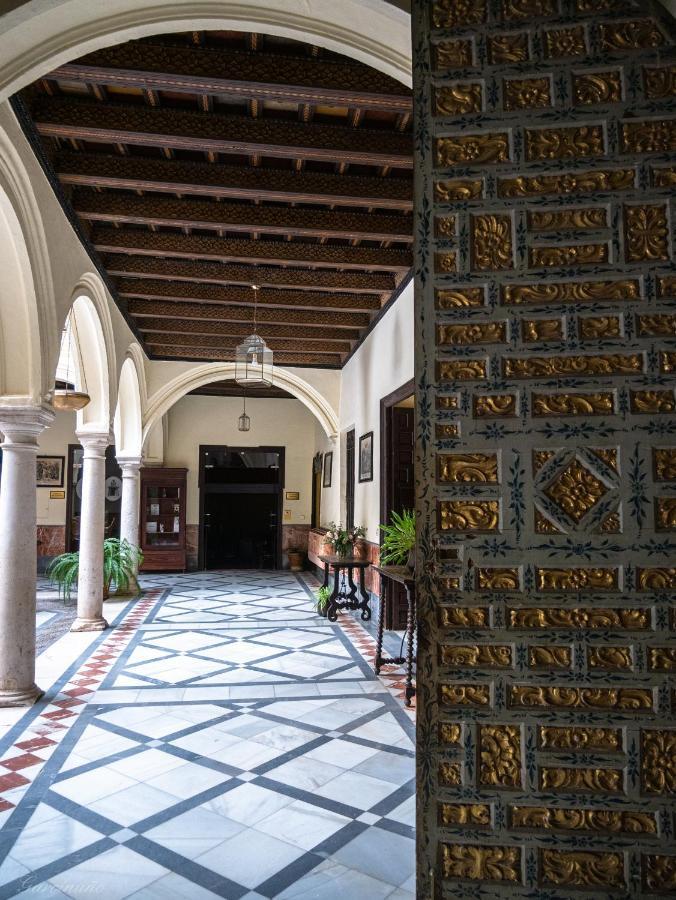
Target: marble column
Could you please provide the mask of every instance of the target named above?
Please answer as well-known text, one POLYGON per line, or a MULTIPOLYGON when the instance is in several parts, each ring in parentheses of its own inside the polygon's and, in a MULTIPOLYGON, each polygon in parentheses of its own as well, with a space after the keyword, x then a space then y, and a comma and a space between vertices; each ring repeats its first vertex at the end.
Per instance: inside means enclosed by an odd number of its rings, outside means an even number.
MULTIPOLYGON (((139 510, 140 488, 140 471, 142 460, 138 457, 125 457, 119 456, 118 460, 122 473, 122 487, 120 537, 135 547, 139 547, 139 510)), ((137 567, 134 572, 134 577, 129 586, 129 593, 136 594, 139 589, 137 578, 138 572, 137 567)))
POLYGON ((98 631, 109 627, 103 616, 103 550, 105 519, 105 453, 111 437, 108 433, 79 432, 77 436, 84 450, 83 464, 79 552, 80 556, 77 602, 77 616, 70 631, 98 631))
POLYGON ((36 498, 36 461, 39 434, 54 420, 54 412, 48 407, 1 407, 0 412, 0 432, 4 433, 2 471, 0 490, 0 706, 29 706, 43 693, 35 684, 36 580, 37 561, 36 498))

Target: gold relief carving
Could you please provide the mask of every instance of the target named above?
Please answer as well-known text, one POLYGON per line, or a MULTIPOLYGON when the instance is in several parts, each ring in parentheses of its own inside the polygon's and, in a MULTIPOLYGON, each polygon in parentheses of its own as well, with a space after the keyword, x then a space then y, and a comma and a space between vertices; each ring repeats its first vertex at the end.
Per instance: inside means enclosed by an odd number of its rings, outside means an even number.
POLYGON ((432 22, 434 28, 453 28, 460 25, 481 24, 486 20, 487 11, 486 0, 434 0, 432 11, 432 22))
POLYGON ((671 531, 676 530, 676 497, 664 497, 655 499, 655 523, 657 531, 671 531))
POLYGON ((529 646, 529 659, 528 663, 530 668, 538 668, 569 669, 572 663, 572 653, 570 647, 538 646, 529 646))
POLYGON ((660 351, 660 371, 666 374, 672 374, 676 372, 676 352, 666 351, 660 351))
POLYGON ((540 510, 536 507, 534 511, 534 527, 537 534, 558 534, 562 533, 560 529, 540 512, 540 510))
POLYGON ((460 746, 461 740, 461 725, 454 723, 444 723, 439 724, 439 738, 441 743, 448 746, 460 746))
POLYGON ((676 186, 676 167, 660 167, 652 169, 652 179, 654 187, 665 187, 667 188, 676 186))
POLYGON ((436 437, 439 439, 453 438, 459 436, 459 426, 454 423, 436 423, 435 429, 436 437))
POLYGON ((563 339, 563 323, 561 319, 547 319, 543 320, 522 320, 522 337, 525 342, 532 342, 558 340, 563 339))
POLYGON ((668 153, 676 148, 676 120, 625 121, 622 125, 623 152, 630 153, 668 153))
POLYGON ((440 167, 447 167, 463 164, 475 165, 480 164, 506 162, 510 160, 508 133, 486 133, 474 135, 459 135, 437 138, 435 142, 435 155, 436 165, 440 167))
POLYGON ((666 482, 676 481, 676 448, 659 448, 653 450, 653 456, 655 476, 655 481, 666 482))
POLYGON ((676 794, 676 730, 646 730, 641 732, 642 750, 642 782, 644 791, 650 794, 676 794))
POLYGON ((474 395, 473 400, 473 413, 476 418, 511 417, 517 415, 517 399, 516 395, 508 394, 503 395, 474 395))
POLYGON ((455 251, 447 251, 449 252, 437 253, 435 255, 435 271, 440 274, 452 272, 456 272, 456 255, 455 251))
POLYGON ((648 653, 649 665, 650 670, 655 671, 667 671, 672 672, 676 671, 676 647, 654 647, 649 649, 648 653))
POLYGON ((527 161, 602 156, 605 152, 605 142, 603 128, 599 125, 569 127, 525 129, 526 157, 527 161))
POLYGON ((599 25, 599 29, 601 40, 601 48, 608 51, 619 50, 645 49, 660 46, 664 43, 664 37, 652 19, 646 19, 623 22, 604 23, 599 25))
POLYGON ((553 58, 574 57, 584 55, 587 51, 584 28, 581 25, 576 27, 546 31, 544 36, 545 40, 545 53, 548 58, 553 58))
POLYGON ((563 356, 515 358, 503 359, 503 369, 505 376, 515 378, 565 377, 627 375, 640 374, 643 370, 644 359, 640 353, 632 354, 616 354, 592 356, 563 356))
POLYGON ((672 65, 671 66, 649 67, 645 67, 643 71, 646 99, 664 99, 676 96, 676 66, 672 65))
POLYGON ((593 317, 584 317, 579 320, 579 335, 582 340, 592 340, 613 338, 622 336, 621 325, 621 319, 616 316, 595 316, 593 317))
POLYGON ((486 360, 482 359, 456 359, 452 360, 439 361, 439 378, 442 380, 466 380, 485 379, 487 375, 486 360))
POLYGON ((658 567, 660 568, 639 568, 637 572, 638 589, 642 591, 651 591, 676 590, 676 568, 658 567))
POLYGON ((479 729, 479 783, 485 785, 514 788, 522 787, 520 732, 519 726, 503 725, 482 725, 479 729))
POLYGON ((490 825, 491 818, 490 813, 490 807, 485 804, 452 804, 444 803, 440 805, 440 821, 443 826, 461 826, 481 827, 490 825))
POLYGON ((462 706, 479 707, 490 705, 490 685, 486 684, 468 684, 464 685, 456 684, 442 684, 440 687, 440 701, 443 705, 464 707, 462 706))
POLYGON ((617 448, 591 448, 591 452, 608 466, 616 471, 619 471, 618 466, 618 452, 617 448))
POLYGON ((439 767, 439 783, 444 786, 453 787, 462 785, 461 768, 461 763, 442 762, 439 767))
POLYGON ((496 453, 459 453, 440 456, 438 460, 439 474, 439 481, 449 483, 498 483, 498 462, 496 453))
POLYGON ((535 17, 539 17, 558 14, 558 0, 503 0, 502 5, 502 11, 504 19, 513 20, 531 20, 535 17))
POLYGON ((614 591, 618 589, 618 569, 614 568, 546 568, 536 567, 536 581, 538 590, 543 591, 577 592, 584 590, 607 591, 614 591))
POLYGON ((512 667, 512 651, 510 646, 490 645, 441 645, 441 664, 450 666, 467 667, 508 668, 512 667))
POLYGON ((457 394, 455 395, 446 395, 444 396, 436 395, 436 409, 454 410, 458 410, 459 399, 457 394))
POLYGON ((663 204, 653 206, 624 206, 624 213, 626 258, 629 262, 648 260, 648 261, 669 259, 668 238, 669 231, 666 212, 666 208, 663 204))
POLYGON ((453 345, 458 346, 491 343, 504 343, 506 339, 506 321, 494 321, 492 322, 476 322, 464 324, 439 324, 437 333, 439 345, 453 345))
POLYGON ((539 726, 538 735, 539 747, 544 750, 556 751, 615 752, 621 752, 623 748, 622 733, 620 729, 575 726, 571 727, 551 726, 539 726))
MULTIPOLYGON (((670 276, 659 276, 657 280, 658 282, 658 296, 662 298, 667 297, 676 297, 676 277, 670 276)), ((675 177, 674 184, 676 184, 676 179, 675 177)), ((676 175, 676 169, 674 173, 676 175)))
MULTIPOLYGON (((598 503, 607 492, 608 488, 593 473, 574 458, 557 476, 547 487, 544 492, 558 507, 577 523, 598 503)), ((587 570, 560 570, 563 572, 586 571, 587 570)), ((548 589, 561 589, 553 587, 548 589)))
POLYGON ((676 856, 671 856, 651 854, 647 854, 642 857, 645 886, 653 891, 676 893, 676 856))
POLYGON ((527 33, 520 32, 495 35, 488 38, 488 54, 490 62, 495 65, 525 61, 529 59, 529 46, 527 33))
POLYGON ((598 529, 598 533, 605 533, 616 534, 621 533, 621 520, 619 512, 616 511, 610 514, 603 520, 598 529))
POLYGON ((631 647, 603 647, 599 646, 589 648, 588 655, 588 663, 590 669, 599 669, 607 671, 622 670, 631 670, 633 666, 631 647))
POLYGON ((545 883, 575 887, 620 887, 625 886, 624 865, 624 854, 609 852, 570 851, 543 849, 540 853, 542 878, 545 883))
POLYGON ((462 307, 474 307, 483 306, 485 301, 484 289, 480 287, 468 287, 466 288, 449 288, 437 289, 435 293, 435 304, 437 309, 441 310, 462 307))
POLYGON ((533 450, 532 454, 533 470, 534 473, 538 472, 548 461, 556 455, 554 450, 541 450, 533 450))
POLYGON ((591 207, 589 208, 532 211, 528 211, 528 225, 531 230, 541 232, 565 230, 592 230, 607 227, 607 211, 605 207, 591 207))
POLYGON ((577 0, 576 8, 578 12, 582 13, 589 12, 620 11, 624 11, 624 0, 577 0))
POLYGON ((443 627, 454 628, 465 628, 488 627, 489 621, 489 613, 487 608, 483 607, 443 607, 441 613, 441 623, 443 627))
POLYGON ((507 882, 521 883, 521 851, 519 847, 508 847, 451 844, 443 843, 442 848, 442 874, 445 879, 466 879, 476 881, 507 882))
POLYGON ((580 791, 592 793, 624 793, 623 776, 622 770, 616 769, 557 767, 540 767, 540 786, 542 790, 580 791))
POLYGON ((441 42, 434 46, 435 62, 435 67, 437 70, 441 69, 464 68, 473 64, 473 54, 471 41, 467 40, 457 40, 459 41, 441 42))
POLYGON ((641 300, 639 281, 634 279, 603 282, 562 282, 531 284, 508 284, 501 286, 503 303, 507 305, 540 304, 551 304, 569 302, 591 302, 631 300, 641 300))
POLYGON ((676 314, 651 314, 637 316, 637 320, 638 332, 640 336, 657 336, 672 337, 676 336, 676 314))
POLYGON ((480 83, 468 83, 444 86, 436 88, 434 96, 435 102, 435 111, 437 115, 446 116, 453 116, 464 115, 481 111, 483 106, 482 87, 480 83))
POLYGON ((439 202, 445 202, 475 199, 483 195, 483 183, 482 179, 465 180, 457 179, 445 180, 447 181, 436 182, 434 186, 435 199, 439 202))
POLYGON ((478 567, 476 570, 476 588, 480 591, 499 591, 520 590, 520 575, 518 567, 508 568, 478 567))
POLYGON ((450 591, 456 591, 460 589, 460 579, 457 577, 446 577, 439 579, 440 588, 450 591))
POLYGON ((513 806, 511 810, 511 824, 513 828, 541 829, 555 831, 581 831, 605 833, 657 834, 657 825, 654 814, 635 811, 618 811, 574 808, 539 807, 527 807, 513 806))
POLYGON ((447 500, 439 502, 440 514, 440 530, 493 532, 499 530, 500 505, 498 500, 447 500))
POLYGON ((646 609, 560 608, 530 608, 509 608, 509 623, 512 628, 545 629, 553 628, 576 629, 582 628, 599 629, 618 629, 634 631, 644 631, 651 628, 650 610, 646 609))
POLYGON ((513 708, 521 708, 585 709, 638 711, 653 708, 653 696, 650 689, 628 688, 560 687, 529 685, 511 685, 509 695, 509 706, 513 708))
POLYGON ((581 244, 565 246, 538 246, 530 248, 530 266, 556 267, 600 263, 608 262, 608 243, 599 244, 581 244))
POLYGON ((512 238, 512 221, 510 215, 477 215, 472 217, 472 267, 481 270, 490 270, 509 269, 514 268, 512 238))
POLYGON ((498 196, 503 197, 526 197, 551 193, 558 194, 592 193, 599 191, 628 190, 635 186, 635 169, 620 169, 616 170, 530 176, 522 176, 499 179, 498 186, 498 196))
POLYGON ((435 220, 435 232, 437 237, 444 238, 452 238, 455 236, 456 224, 455 216, 447 216, 443 217, 437 217, 435 220))
POLYGON ((509 111, 521 109, 536 108, 545 108, 551 106, 551 85, 549 77, 541 78, 517 79, 509 79, 504 81, 504 108, 509 111))
POLYGON ((614 413, 614 394, 610 392, 598 392, 596 393, 568 394, 557 393, 553 394, 534 393, 532 397, 533 416, 537 417, 558 416, 605 415, 614 413))
POLYGON ((616 70, 612 71, 579 74, 573 77, 573 94, 577 103, 581 105, 591 105, 603 103, 617 103, 622 101, 622 83, 620 73, 616 70))

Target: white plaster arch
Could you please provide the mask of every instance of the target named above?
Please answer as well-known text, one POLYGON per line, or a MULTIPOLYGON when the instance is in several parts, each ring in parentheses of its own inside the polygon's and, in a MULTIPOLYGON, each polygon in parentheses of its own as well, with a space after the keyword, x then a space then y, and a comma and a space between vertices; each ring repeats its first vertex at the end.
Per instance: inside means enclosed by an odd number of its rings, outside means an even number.
POLYGON ((45 233, 39 206, 27 172, 7 133, 0 127, 0 395, 6 403, 37 404, 48 398, 53 385, 51 377, 58 356, 59 338, 53 283, 45 233))
MULTIPOLYGON (((144 444, 154 425, 180 399, 191 391, 215 381, 234 379, 235 373, 235 362, 220 362, 197 366, 183 373, 166 384, 149 398, 144 417, 143 432, 144 444)), ((339 419, 335 410, 318 391, 302 378, 289 370, 275 367, 274 374, 275 385, 287 391, 303 403, 315 416, 329 438, 334 439, 339 429, 339 419)))
POLYGON ((120 372, 117 401, 114 419, 114 429, 116 453, 118 457, 138 458, 142 457, 143 441, 143 411, 146 402, 145 375, 141 349, 138 344, 132 344, 128 350, 120 372))
POLYGON ((25 0, 3 16, 3 31, 0 37, 0 101, 62 64, 97 49, 140 37, 165 32, 218 29, 265 32, 316 44, 357 59, 409 85, 411 81, 410 13, 385 0, 251 0, 109 0, 104 3, 81 0, 25 0))

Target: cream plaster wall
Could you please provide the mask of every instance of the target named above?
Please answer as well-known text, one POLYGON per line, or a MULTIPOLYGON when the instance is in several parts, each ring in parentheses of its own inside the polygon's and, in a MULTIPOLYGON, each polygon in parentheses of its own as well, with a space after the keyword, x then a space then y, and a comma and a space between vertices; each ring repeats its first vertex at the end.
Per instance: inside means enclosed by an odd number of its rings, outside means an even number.
MULTIPOLYGON (((41 434, 38 441, 40 455, 64 456, 64 482, 63 491, 67 490, 67 470, 68 444, 77 443, 75 432, 76 416, 74 412, 58 411, 55 416, 53 424, 41 434)), ((37 525, 64 525, 66 520, 66 500, 49 500, 50 488, 36 488, 37 506, 37 525)))
POLYGON ((251 418, 251 429, 247 434, 237 431, 237 418, 242 413, 241 399, 198 396, 191 395, 179 400, 168 413, 168 435, 164 450, 164 466, 188 468, 187 497, 187 524, 199 523, 198 450, 200 444, 243 446, 282 446, 286 447, 285 470, 285 490, 300 492, 300 501, 284 501, 284 510, 290 510, 290 515, 284 515, 283 524, 310 524, 312 460, 316 450, 316 419, 299 401, 290 399, 250 399, 247 403, 247 412, 251 418))

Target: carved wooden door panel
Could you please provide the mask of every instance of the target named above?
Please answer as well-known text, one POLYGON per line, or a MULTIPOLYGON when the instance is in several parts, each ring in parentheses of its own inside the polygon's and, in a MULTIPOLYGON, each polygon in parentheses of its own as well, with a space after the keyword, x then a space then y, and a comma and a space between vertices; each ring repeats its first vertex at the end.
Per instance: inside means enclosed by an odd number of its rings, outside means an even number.
POLYGON ((676 892, 673 801, 676 790, 676 662, 675 559, 676 499, 674 189, 676 182, 676 75, 673 22, 659 4, 634 0, 414 0, 414 70, 416 179, 416 363, 419 651, 418 686, 418 897, 638 898, 676 892))

